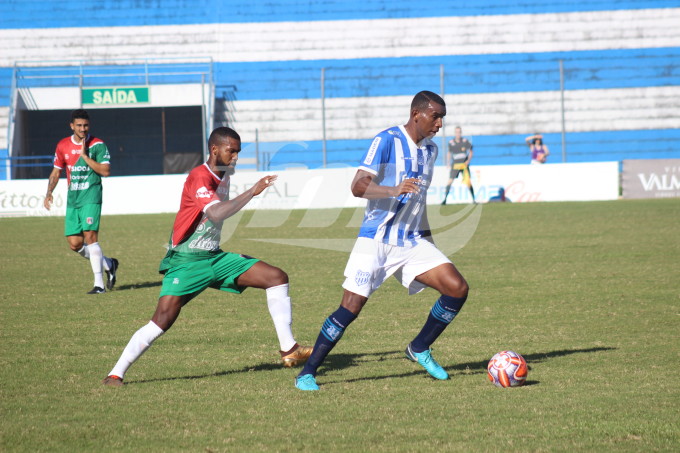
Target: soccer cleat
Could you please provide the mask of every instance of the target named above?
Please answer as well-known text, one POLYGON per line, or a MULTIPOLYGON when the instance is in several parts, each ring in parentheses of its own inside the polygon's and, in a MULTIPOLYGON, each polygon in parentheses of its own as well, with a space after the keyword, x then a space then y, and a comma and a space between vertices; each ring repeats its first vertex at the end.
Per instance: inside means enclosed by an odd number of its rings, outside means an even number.
POLYGON ((303 363, 309 358, 313 351, 313 347, 304 346, 298 345, 298 347, 294 349, 294 351, 289 354, 282 357, 283 367, 293 367, 303 363))
POLYGON ((319 387, 316 382, 315 377, 311 374, 307 374, 300 376, 296 377, 295 381, 295 385, 299 390, 308 391, 318 391, 319 387))
POLYGON ((123 379, 118 376, 114 375, 110 375, 105 378, 102 382, 103 385, 113 387, 118 387, 123 386, 123 379))
POLYGON ((107 291, 103 288, 95 286, 92 290, 88 291, 87 294, 101 294, 106 292, 107 291))
POLYGON ((113 289, 116 282, 116 272, 118 268, 119 264, 118 260, 114 258, 111 258, 111 262, 110 270, 106 271, 107 277, 106 288, 109 290, 113 289))
POLYGON ((433 378, 440 380, 447 380, 449 377, 448 373, 437 363, 431 355, 431 349, 429 349, 419 353, 413 351, 410 342, 405 351, 406 357, 410 360, 419 363, 433 378))

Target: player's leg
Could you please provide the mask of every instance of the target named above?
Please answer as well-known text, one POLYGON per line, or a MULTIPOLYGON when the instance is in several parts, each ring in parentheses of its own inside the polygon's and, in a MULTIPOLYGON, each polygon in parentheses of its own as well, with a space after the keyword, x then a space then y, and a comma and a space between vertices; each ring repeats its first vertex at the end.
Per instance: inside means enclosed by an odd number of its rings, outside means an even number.
POLYGON ((343 284, 344 291, 342 300, 339 308, 326 318, 314 346, 314 351, 296 379, 296 387, 302 390, 318 390, 315 378, 318 368, 341 338, 349 324, 355 320, 370 296, 384 281, 387 277, 384 267, 385 259, 384 247, 372 239, 364 238, 358 238, 348 260, 344 273, 346 278, 343 284))
POLYGON ((87 244, 90 262, 94 277, 94 289, 89 293, 94 294, 105 293, 105 286, 103 278, 103 253, 98 243, 98 232, 90 230, 83 232, 84 237, 87 244))
POLYGON ((289 282, 288 275, 278 267, 272 266, 262 261, 257 261, 255 264, 236 278, 236 285, 243 287, 251 287, 265 289, 268 307, 280 345, 280 353, 284 367, 291 367, 306 361, 312 351, 312 347, 301 346, 296 342, 292 330, 292 306, 289 294, 289 282))
POLYGON ((468 186, 472 199, 473 203, 476 203, 473 186, 472 183, 471 178, 471 174, 469 168, 469 166, 466 166, 463 171, 463 182, 468 186))
POLYGON ((448 258, 429 241, 421 240, 418 244, 409 250, 404 252, 403 264, 400 270, 395 275, 408 290, 411 295, 421 291, 427 287, 431 287, 441 292, 442 296, 435 302, 421 331, 411 343, 406 347, 406 357, 417 362, 436 379, 448 379, 448 374, 431 356, 430 346, 438 337, 455 316, 467 297, 467 283, 448 258))
POLYGON ((421 331, 407 347, 406 354, 408 358, 419 363, 434 377, 441 380, 448 379, 448 373, 431 357, 431 346, 453 320, 461 309, 467 299, 468 289, 468 284, 452 263, 446 263, 438 266, 416 277, 416 281, 440 291, 441 295, 435 302, 421 331))
POLYGON ((165 273, 156 309, 149 323, 142 327, 133 335, 117 363, 103 382, 105 385, 118 386, 122 385, 122 380, 126 371, 150 346, 155 340, 171 327, 177 318, 183 306, 199 294, 214 282, 215 276, 209 260, 202 260, 188 263, 171 268, 165 273))
POLYGON ((449 180, 448 181, 446 186, 445 193, 443 200, 441 204, 446 205, 447 198, 450 191, 451 186, 457 174, 457 172, 452 166, 450 170, 449 180))
POLYGON ((128 369, 153 343, 158 338, 170 328, 178 317, 182 307, 191 297, 191 295, 177 296, 171 296, 169 295, 160 297, 154 314, 150 321, 145 325, 135 332, 124 349, 118 361, 103 382, 104 385, 114 386, 118 386, 122 385, 125 374, 128 369))
POLYGON ((329 316, 325 320, 314 346, 314 350, 307 362, 299 374, 296 379, 296 387, 302 390, 318 390, 319 388, 315 381, 315 377, 318 369, 325 359, 341 338, 349 324, 355 320, 369 298, 352 292, 345 289, 340 307, 329 316))
POLYGON ((84 206, 80 210, 80 219, 85 241, 88 245, 88 250, 91 264, 95 278, 95 286, 103 290, 106 285, 106 289, 112 289, 115 284, 118 265, 118 261, 112 258, 106 257, 98 241, 98 231, 100 226, 101 210, 101 204, 89 204, 84 206), (103 271, 107 274, 106 281, 104 284, 103 271))

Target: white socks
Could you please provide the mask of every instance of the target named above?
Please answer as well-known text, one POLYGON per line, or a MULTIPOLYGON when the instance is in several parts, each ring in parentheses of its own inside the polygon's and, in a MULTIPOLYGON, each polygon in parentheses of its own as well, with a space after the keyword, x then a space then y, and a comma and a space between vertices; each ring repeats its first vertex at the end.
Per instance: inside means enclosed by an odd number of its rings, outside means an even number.
POLYGON ((102 265, 103 253, 98 243, 89 244, 87 248, 88 248, 90 262, 94 276, 94 286, 97 287, 104 288, 104 285, 102 271, 102 265))
POLYGON ((85 259, 89 259, 89 253, 87 244, 83 244, 83 245, 80 250, 79 250, 76 252, 85 258, 85 259))
POLYGON ((125 348, 116 364, 109 374, 109 376, 114 375, 123 378, 127 370, 151 345, 154 341, 165 332, 152 321, 138 330, 131 338, 128 344, 125 348))
POLYGON ((101 248, 97 242, 89 245, 85 244, 83 246, 77 253, 89 260, 94 274, 94 285, 101 288, 105 287, 103 279, 103 271, 109 271, 112 263, 110 258, 104 256, 101 248))
POLYGON ((291 329, 292 319, 292 310, 290 298, 288 297, 289 284, 283 284, 266 289, 267 302, 270 314, 274 323, 275 328, 280 344, 280 351, 289 351, 296 343, 291 329))

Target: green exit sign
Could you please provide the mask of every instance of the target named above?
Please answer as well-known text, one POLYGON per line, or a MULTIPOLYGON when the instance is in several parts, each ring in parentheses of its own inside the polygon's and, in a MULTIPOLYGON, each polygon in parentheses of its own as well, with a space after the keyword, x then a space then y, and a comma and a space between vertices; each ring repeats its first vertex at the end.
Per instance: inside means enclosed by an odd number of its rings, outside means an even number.
POLYGON ((145 103, 149 103, 149 87, 118 87, 114 88, 82 88, 82 104, 99 105, 125 105, 145 103))

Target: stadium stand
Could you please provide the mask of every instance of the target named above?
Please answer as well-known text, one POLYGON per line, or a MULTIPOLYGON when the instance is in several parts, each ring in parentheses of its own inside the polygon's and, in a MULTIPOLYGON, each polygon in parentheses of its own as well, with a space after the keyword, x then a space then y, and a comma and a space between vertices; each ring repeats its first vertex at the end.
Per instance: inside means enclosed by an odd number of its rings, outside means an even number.
POLYGON ((635 158, 668 158, 680 156, 680 12, 677 1, 528 0, 520 4, 498 1, 438 2, 427 5, 398 0, 273 1, 259 4, 242 0, 201 2, 201 7, 187 0, 148 2, 107 0, 89 3, 26 0, 0 3, 0 159, 7 156, 11 90, 15 64, 29 60, 60 74, 73 69, 49 63, 56 60, 115 62, 126 59, 203 56, 213 60, 215 124, 228 124, 238 130, 244 139, 243 161, 254 167, 256 135, 259 167, 321 167, 325 121, 326 166, 354 165, 377 131, 403 121, 403 108, 415 92, 425 88, 439 93, 442 83, 448 105, 447 136, 459 123, 475 145, 475 163, 488 165, 529 163, 524 136, 541 132, 552 151, 551 162, 563 160, 559 62, 564 67, 566 148, 564 155, 568 162, 608 161, 635 158), (325 114, 321 111, 322 70, 325 114))

